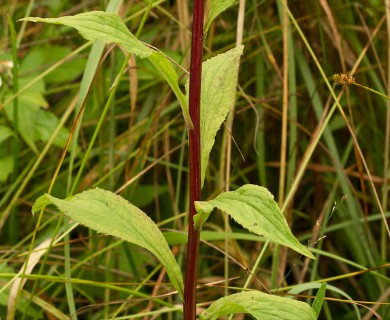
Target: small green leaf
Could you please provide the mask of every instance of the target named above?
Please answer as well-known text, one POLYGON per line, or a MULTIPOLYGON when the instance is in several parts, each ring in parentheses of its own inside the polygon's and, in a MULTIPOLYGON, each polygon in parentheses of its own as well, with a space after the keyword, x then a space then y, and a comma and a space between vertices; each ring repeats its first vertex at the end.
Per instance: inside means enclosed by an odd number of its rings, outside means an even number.
POLYGON ((266 294, 258 291, 248 291, 227 296, 216 301, 209 306, 200 316, 200 320, 213 320, 225 315, 241 313, 249 313, 256 319, 279 320, 316 320, 316 315, 313 309, 306 303, 291 299, 285 298, 279 296, 266 294))
POLYGON ((168 275, 172 283, 183 300, 183 290, 184 286, 181 271, 163 235, 154 222, 142 211, 121 197, 109 191, 96 188, 81 193, 64 200, 62 200, 46 194, 37 199, 32 209, 35 213, 48 204, 53 204, 70 218, 96 231, 111 235, 135 244, 148 250, 156 256, 165 267, 168 275))
POLYGON ((204 33, 208 33, 207 32, 213 20, 221 13, 227 9, 231 6, 237 1, 235 0, 210 0, 210 7, 208 15, 204 33))
MULTIPOLYGON (((235 100, 239 63, 240 57, 242 54, 244 46, 238 46, 224 53, 209 59, 202 64, 201 108, 200 115, 201 144, 202 148, 201 153, 201 183, 203 187, 209 156, 212 148, 214 144, 217 131, 219 130, 229 111, 233 107, 235 100)), ((189 92, 187 83, 187 92, 189 92)))
POLYGON ((327 285, 326 283, 322 283, 312 304, 312 307, 316 313, 317 314, 317 318, 319 317, 323 303, 325 296, 327 285))
POLYGON ((197 212, 193 219, 194 221, 194 229, 196 230, 200 230, 202 226, 207 220, 214 209, 214 206, 208 202, 202 201, 196 201, 195 204, 195 208, 197 212))
POLYGON ((120 45, 129 53, 135 54, 141 58, 148 58, 161 73, 171 87, 173 91, 178 99, 182 109, 183 116, 189 129, 193 127, 189 114, 187 101, 179 87, 177 73, 165 55, 160 52, 154 51, 140 41, 129 31, 124 23, 116 13, 109 13, 101 11, 92 11, 71 16, 66 16, 58 18, 49 18, 29 17, 20 19, 24 21, 40 22, 64 25, 75 28, 85 39, 93 41, 100 40, 106 43, 115 43, 120 45))
MULTIPOLYGON (((274 242, 288 247, 304 255, 314 259, 314 255, 295 238, 290 229, 285 218, 276 202, 274 200, 273 196, 266 188, 255 185, 247 184, 234 191, 222 193, 212 200, 206 201, 195 202, 195 207, 201 214, 198 219, 204 223, 205 219, 215 207, 227 213, 238 223, 250 231, 258 235, 261 235, 274 242)), ((198 220, 198 225, 201 223, 198 220)))

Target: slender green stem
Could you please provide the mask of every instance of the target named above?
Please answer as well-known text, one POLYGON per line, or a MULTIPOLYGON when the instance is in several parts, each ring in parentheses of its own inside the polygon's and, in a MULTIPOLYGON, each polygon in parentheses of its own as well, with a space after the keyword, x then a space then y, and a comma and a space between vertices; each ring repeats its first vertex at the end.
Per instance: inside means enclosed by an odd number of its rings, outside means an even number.
MULTIPOLYGON (((10 28, 10 32, 12 48, 12 55, 13 65, 12 69, 13 85, 13 93, 16 93, 18 90, 19 76, 19 63, 17 53, 17 44, 15 27, 11 17, 8 15, 8 23, 10 28)), ((19 221, 17 217, 17 207, 13 206, 10 217, 9 226, 9 235, 10 243, 14 244, 17 242, 19 227, 19 221)), ((18 158, 20 149, 19 144, 19 140, 16 135, 13 141, 13 180, 16 180, 19 172, 19 167, 18 158)), ((19 132, 19 99, 16 97, 13 102, 13 121, 15 132, 19 132)))
POLYGON ((360 87, 376 94, 388 100, 390 100, 390 97, 378 91, 366 86, 362 85, 358 83, 354 82, 353 85, 360 87))

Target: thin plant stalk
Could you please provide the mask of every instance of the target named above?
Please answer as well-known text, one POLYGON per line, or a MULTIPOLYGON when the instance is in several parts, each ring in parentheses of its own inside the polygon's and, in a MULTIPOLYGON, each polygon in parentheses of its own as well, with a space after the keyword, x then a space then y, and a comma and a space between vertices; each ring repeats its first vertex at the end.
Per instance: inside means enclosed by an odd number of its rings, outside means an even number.
MULTIPOLYGON (((234 103, 227 117, 226 124, 226 148, 225 183, 224 187, 225 191, 230 191, 231 165, 232 143, 232 136, 231 134, 233 126, 234 118, 234 103)), ((229 220, 229 216, 226 214, 224 214, 223 219, 224 219, 225 241, 224 268, 224 277, 225 281, 224 294, 226 297, 229 293, 228 289, 229 275, 229 235, 231 231, 229 220)), ((240 0, 239 5, 237 21, 236 42, 236 47, 242 45, 244 30, 245 12, 245 8, 246 0, 240 0)))
MULTIPOLYGON (((12 55, 13 67, 12 65, 13 88, 14 94, 18 91, 19 75, 19 64, 17 52, 18 46, 16 39, 16 33, 14 24, 11 17, 8 15, 8 22, 10 31, 10 35, 12 48, 12 55)), ((10 241, 13 245, 17 242, 19 226, 19 222, 17 218, 17 208, 18 207, 14 206, 10 215, 9 230, 9 235, 10 241)), ((17 179, 19 169, 18 158, 20 150, 19 143, 19 139, 15 137, 13 140, 13 180, 17 179)), ((19 131, 19 100, 16 96, 13 102, 13 116, 15 131, 19 131)))
POLYGON ((190 179, 189 183, 190 197, 188 227, 188 233, 187 254, 184 297, 184 319, 189 320, 196 319, 196 299, 197 265, 200 230, 194 230, 193 217, 196 213, 194 202, 201 199, 200 147, 200 106, 201 86, 203 38, 204 4, 203 0, 194 0, 192 39, 190 70, 189 101, 189 112, 194 128, 189 130, 189 173, 190 179))
MULTIPOLYGON (((386 121, 385 140, 384 163, 384 175, 383 173, 384 182, 382 192, 382 206, 384 211, 388 210, 387 209, 388 203, 388 194, 389 194, 387 181, 389 174, 388 172, 390 148, 389 149, 390 141, 390 101, 387 105, 386 121)), ((381 230, 381 257, 383 261, 387 261, 387 242, 386 227, 385 223, 382 223, 381 230)), ((390 63, 390 49, 388 55, 388 71, 387 94, 390 95, 390 63)), ((387 34, 389 40, 390 38, 390 14, 389 10, 386 10, 387 34)), ((386 0, 385 2, 387 9, 390 4, 390 0, 386 0)))

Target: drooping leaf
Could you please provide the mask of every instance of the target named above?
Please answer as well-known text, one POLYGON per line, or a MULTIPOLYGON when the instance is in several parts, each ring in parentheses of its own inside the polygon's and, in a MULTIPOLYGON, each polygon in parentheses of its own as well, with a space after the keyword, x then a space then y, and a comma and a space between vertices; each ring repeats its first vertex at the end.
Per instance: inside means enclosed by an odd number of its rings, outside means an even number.
POLYGON ((179 101, 181 106, 184 118, 188 127, 193 128, 189 114, 187 102, 179 87, 177 73, 165 55, 160 52, 154 51, 140 41, 129 31, 124 23, 116 13, 109 13, 101 11, 92 11, 71 16, 66 16, 58 18, 49 18, 29 17, 20 20, 35 22, 40 22, 64 25, 75 28, 85 39, 93 41, 101 40, 107 43, 114 43, 122 46, 128 52, 136 55, 142 58, 148 58, 158 69, 171 87, 179 101))
POLYGON ((256 319, 279 320, 316 320, 316 314, 312 308, 306 303, 291 299, 285 298, 279 296, 266 294, 258 291, 249 291, 230 295, 220 299, 211 304, 200 316, 200 320, 214 320, 222 317, 220 316, 241 313, 246 313, 250 314, 256 319))
POLYGON ((121 45, 130 53, 132 53, 142 58, 149 56, 153 51, 141 42, 129 31, 124 23, 116 13, 109 13, 101 11, 92 11, 71 16, 65 16, 58 18, 51 18, 29 17, 21 19, 23 21, 39 22, 63 25, 75 28, 85 39, 93 41, 102 40, 106 43, 115 43, 121 45))
POLYGON ((192 129, 193 125, 189 113, 188 102, 180 88, 179 85, 177 73, 170 62, 164 54, 160 52, 153 52, 148 58, 158 70, 159 70, 166 80, 175 94, 181 106, 183 114, 184 119, 186 122, 188 128, 192 129))
MULTIPOLYGON (((200 120, 201 140, 201 183, 203 187, 209 156, 212 148, 214 144, 217 131, 219 130, 229 111, 234 106, 239 64, 239 59, 242 54, 244 46, 240 46, 209 59, 202 64, 202 77, 201 100, 200 120)), ((187 82, 187 92, 189 92, 187 82)))
POLYGON ((209 11, 207 18, 207 21, 205 27, 205 31, 204 31, 206 34, 213 20, 221 13, 227 9, 231 6, 237 1, 235 0, 210 0, 210 4, 209 11))
POLYGON ((194 218, 195 228, 199 229, 214 209, 217 208, 229 214, 234 220, 245 228, 254 233, 262 236, 274 242, 288 247, 304 255, 314 259, 313 254, 296 239, 292 233, 283 214, 275 201, 273 196, 266 188, 251 184, 247 184, 234 191, 226 192, 222 193, 212 200, 195 202, 195 206, 198 213, 194 218))
POLYGON ((96 188, 81 193, 64 200, 62 200, 46 194, 38 198, 35 203, 32 210, 35 213, 48 204, 53 204, 70 218, 96 231, 117 237, 137 245, 146 249, 156 256, 165 267, 168 275, 173 285, 178 291, 181 298, 183 299, 183 280, 181 271, 163 235, 154 222, 142 211, 121 197, 109 191, 96 188))

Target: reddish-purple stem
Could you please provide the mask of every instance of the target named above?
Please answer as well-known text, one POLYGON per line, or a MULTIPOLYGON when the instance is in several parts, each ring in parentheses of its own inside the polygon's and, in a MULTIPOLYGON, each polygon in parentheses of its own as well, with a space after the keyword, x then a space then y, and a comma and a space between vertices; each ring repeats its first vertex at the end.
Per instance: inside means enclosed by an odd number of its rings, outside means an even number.
POLYGON ((200 141, 200 108, 202 63, 203 35, 204 7, 203 0, 194 0, 192 39, 190 71, 189 98, 189 111, 193 126, 193 130, 189 130, 189 151, 190 199, 188 235, 186 269, 184 295, 185 300, 184 305, 184 320, 196 320, 196 298, 197 270, 199 239, 200 234, 198 230, 194 230, 193 217, 196 213, 194 202, 201 199, 201 193, 200 154, 201 150, 200 141))

